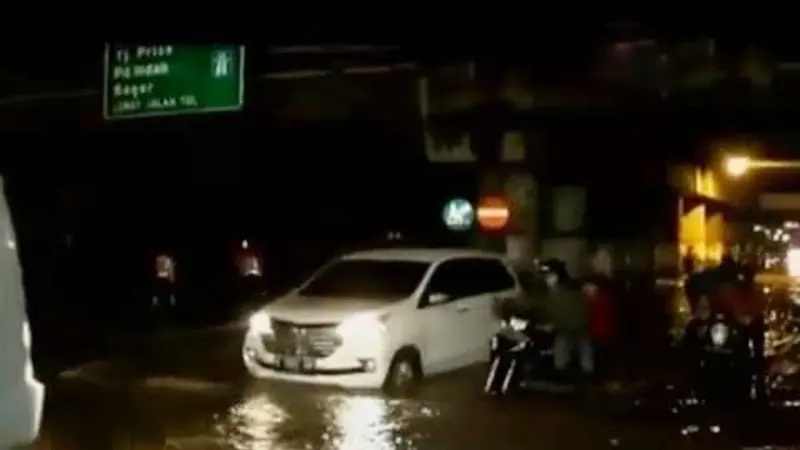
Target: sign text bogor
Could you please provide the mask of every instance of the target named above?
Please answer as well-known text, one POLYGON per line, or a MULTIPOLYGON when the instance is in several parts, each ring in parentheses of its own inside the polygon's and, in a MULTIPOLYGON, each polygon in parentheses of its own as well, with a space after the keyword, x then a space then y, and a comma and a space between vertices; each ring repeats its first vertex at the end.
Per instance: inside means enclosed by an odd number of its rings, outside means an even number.
POLYGON ((221 111, 239 110, 243 106, 244 88, 244 47, 235 45, 107 45, 105 57, 104 100, 104 116, 108 119, 130 118, 221 111))

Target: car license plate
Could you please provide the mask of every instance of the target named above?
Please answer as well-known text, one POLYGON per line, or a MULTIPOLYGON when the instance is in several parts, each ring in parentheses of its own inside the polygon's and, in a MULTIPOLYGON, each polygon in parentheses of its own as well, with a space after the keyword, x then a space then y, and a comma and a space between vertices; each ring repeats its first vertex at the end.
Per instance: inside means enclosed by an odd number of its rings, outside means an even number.
POLYGON ((314 358, 308 357, 284 357, 280 365, 283 370, 290 372, 309 372, 315 369, 316 362, 314 358))

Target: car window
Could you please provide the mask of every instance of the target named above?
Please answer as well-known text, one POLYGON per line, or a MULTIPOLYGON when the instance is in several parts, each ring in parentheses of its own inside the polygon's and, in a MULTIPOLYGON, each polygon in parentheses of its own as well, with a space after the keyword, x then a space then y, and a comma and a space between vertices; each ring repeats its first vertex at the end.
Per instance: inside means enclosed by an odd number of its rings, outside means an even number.
POLYGON ((512 289, 516 286, 515 280, 500 261, 489 259, 460 259, 447 261, 439 265, 432 276, 428 286, 428 293, 440 293, 447 294, 451 300, 494 292, 499 292, 512 289))
POLYGON ((428 293, 440 293, 448 295, 452 300, 470 295, 474 290, 471 277, 475 274, 471 266, 467 260, 454 260, 441 263, 436 269, 431 278, 428 287, 428 293))
POLYGON ((516 282, 503 263, 497 260, 491 259, 478 259, 471 262, 474 273, 474 287, 478 294, 483 293, 499 292, 514 289, 516 286, 516 282))

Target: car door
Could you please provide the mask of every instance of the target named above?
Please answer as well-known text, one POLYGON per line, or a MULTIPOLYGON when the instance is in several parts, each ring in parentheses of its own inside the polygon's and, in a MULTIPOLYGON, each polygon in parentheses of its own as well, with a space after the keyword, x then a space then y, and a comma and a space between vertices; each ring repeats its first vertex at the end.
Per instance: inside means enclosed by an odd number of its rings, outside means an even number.
POLYGON ((470 322, 468 304, 462 301, 470 295, 469 278, 469 265, 462 260, 448 260, 438 264, 430 278, 418 305, 421 324, 423 347, 423 362, 427 373, 449 370, 462 364, 470 346, 465 344, 463 340, 470 322), (445 296, 444 300, 436 302, 430 301, 437 296, 445 296))
POLYGON ((495 313, 495 305, 499 302, 520 295, 520 288, 515 278, 501 260, 492 258, 468 260, 471 284, 472 295, 463 299, 464 306, 468 309, 469 334, 463 337, 463 342, 471 343, 471 358, 480 360, 488 357, 487 347, 491 338, 500 328, 499 319, 495 313))

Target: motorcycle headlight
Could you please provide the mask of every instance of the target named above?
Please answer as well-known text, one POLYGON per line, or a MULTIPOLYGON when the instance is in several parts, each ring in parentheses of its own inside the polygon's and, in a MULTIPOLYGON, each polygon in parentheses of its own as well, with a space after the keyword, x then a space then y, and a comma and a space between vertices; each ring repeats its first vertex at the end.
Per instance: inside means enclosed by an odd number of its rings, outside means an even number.
POLYGON ((726 325, 721 323, 717 323, 711 327, 710 332, 709 330, 711 341, 715 346, 720 347, 724 345, 727 341, 729 337, 730 333, 729 327, 726 325))
POLYGON ((257 312, 250 317, 249 322, 249 326, 250 330, 260 333, 265 334, 269 334, 273 332, 271 319, 269 315, 263 312, 257 312))
POLYGON ((529 322, 528 320, 512 316, 512 317, 507 320, 502 320, 502 326, 510 328, 515 331, 524 331, 528 326, 529 322))
POLYGON ((337 328, 337 332, 344 340, 362 340, 367 341, 379 338, 384 330, 384 318, 369 314, 364 314, 351 317, 341 322, 337 328))

